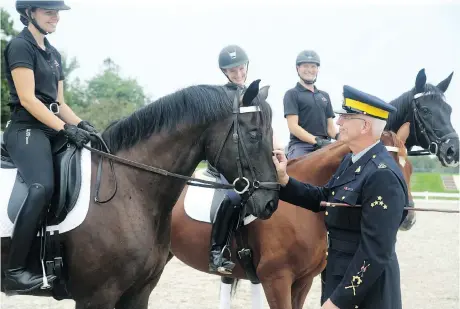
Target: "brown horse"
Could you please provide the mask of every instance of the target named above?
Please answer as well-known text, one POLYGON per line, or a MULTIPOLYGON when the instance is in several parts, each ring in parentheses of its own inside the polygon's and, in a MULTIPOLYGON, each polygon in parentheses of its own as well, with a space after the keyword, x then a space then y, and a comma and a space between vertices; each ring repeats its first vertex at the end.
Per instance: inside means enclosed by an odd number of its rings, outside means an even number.
MULTIPOLYGON (((112 152, 118 156, 189 177, 201 160, 212 160, 229 180, 237 179, 236 188, 242 176, 249 178, 248 185, 251 192, 255 189, 247 204, 250 212, 267 220, 277 208, 278 192, 272 189, 278 182, 271 155, 272 143, 271 110, 267 102, 268 88, 259 89, 258 82, 250 85, 242 98, 242 106, 225 87, 200 85, 185 88, 148 105, 110 126, 102 135, 112 152)), ((165 266, 170 249, 170 233, 171 211, 185 185, 186 180, 148 172, 114 162, 118 190, 114 198, 104 204, 97 204, 91 200, 87 216, 81 225, 61 235, 65 250, 64 259, 66 268, 67 292, 66 298, 75 300, 77 309, 147 309, 149 295, 158 282, 165 266)), ((105 161, 101 187, 102 199, 113 192, 114 182, 109 165, 105 161)), ((10 238, 5 236, 1 240, 2 270, 6 269, 10 238)), ((38 252, 31 252, 28 266, 41 274, 38 252)), ((98 156, 94 154, 91 166, 93 184, 96 180, 98 156)), ((53 290, 35 290, 28 295, 53 296, 53 290)))
MULTIPOLYGON (((256 267, 257 275, 264 289, 267 300, 271 308, 294 309, 301 309, 312 284, 313 278, 322 272, 326 265, 326 232, 323 213, 315 213, 293 205, 280 201, 278 209, 268 221, 257 220, 243 227, 243 232, 247 238, 249 246, 253 249, 253 262, 256 267)), ((173 210, 172 221, 171 248, 174 255, 184 263, 200 271, 208 272, 208 256, 211 225, 191 219, 184 211, 184 199, 188 188, 185 188, 173 210)), ((349 147, 341 142, 336 142, 322 149, 300 158, 291 160, 288 165, 288 173, 296 179, 316 185, 324 185, 333 175, 345 155, 350 152, 349 147)), ((406 157, 406 149, 403 143, 409 134, 409 124, 404 124, 397 135, 391 132, 384 132, 381 139, 384 145, 398 148, 397 153, 392 152, 395 159, 400 165, 408 185, 412 168, 406 157)), ((235 268, 231 277, 239 279, 247 279, 244 271, 238 264, 235 268)), ((233 249, 232 256, 237 256, 233 249)))

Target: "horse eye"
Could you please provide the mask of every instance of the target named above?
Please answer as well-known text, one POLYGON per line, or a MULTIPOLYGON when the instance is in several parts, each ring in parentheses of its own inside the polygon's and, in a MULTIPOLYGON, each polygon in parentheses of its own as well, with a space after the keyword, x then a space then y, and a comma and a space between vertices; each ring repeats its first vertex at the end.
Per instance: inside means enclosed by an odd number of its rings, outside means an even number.
POLYGON ((260 135, 258 131, 259 130, 253 130, 249 132, 250 137, 253 139, 257 139, 260 135))

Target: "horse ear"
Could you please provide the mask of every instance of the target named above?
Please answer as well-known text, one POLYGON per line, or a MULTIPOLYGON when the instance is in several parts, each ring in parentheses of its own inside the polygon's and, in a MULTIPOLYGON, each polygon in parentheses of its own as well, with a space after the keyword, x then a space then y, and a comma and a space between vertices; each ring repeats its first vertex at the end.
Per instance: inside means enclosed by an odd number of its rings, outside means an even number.
POLYGON ((247 106, 251 105, 252 101, 256 98, 259 92, 259 84, 261 80, 259 79, 254 81, 248 86, 248 87, 244 94, 242 101, 243 102, 243 106, 247 106))
POLYGON ((426 79, 425 69, 421 69, 418 73, 416 79, 415 87, 416 93, 423 93, 425 89, 426 79))
POLYGON ((453 75, 453 71, 446 79, 440 82, 437 86, 443 93, 446 91, 451 81, 453 75))
POLYGON ((405 144, 407 139, 410 134, 410 122, 406 122, 401 126, 396 134, 399 139, 405 144))
POLYGON ((261 96, 262 101, 266 101, 268 97, 268 94, 270 86, 267 85, 267 86, 262 87, 259 92, 260 98, 261 96))

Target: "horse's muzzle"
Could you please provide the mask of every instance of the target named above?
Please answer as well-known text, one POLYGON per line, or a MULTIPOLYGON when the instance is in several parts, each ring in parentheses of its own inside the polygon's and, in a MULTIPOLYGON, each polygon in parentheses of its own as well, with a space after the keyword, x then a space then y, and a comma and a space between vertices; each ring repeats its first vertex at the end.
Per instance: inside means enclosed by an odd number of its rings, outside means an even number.
POLYGON ((447 140, 441 144, 439 151, 438 156, 443 166, 450 167, 454 167, 458 166, 459 162, 459 142, 458 137, 455 139, 451 139, 447 140))
POLYGON ((272 200, 268 202, 265 207, 261 214, 259 214, 258 218, 264 220, 269 219, 276 210, 279 204, 272 200))

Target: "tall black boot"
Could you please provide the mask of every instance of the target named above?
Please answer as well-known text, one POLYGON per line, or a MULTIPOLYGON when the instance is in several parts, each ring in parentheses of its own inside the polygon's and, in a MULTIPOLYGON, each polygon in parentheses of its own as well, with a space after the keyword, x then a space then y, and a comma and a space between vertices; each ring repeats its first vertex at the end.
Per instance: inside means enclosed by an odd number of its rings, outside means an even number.
MULTIPOLYGON (((42 275, 32 273, 26 269, 28 255, 39 228, 39 220, 46 205, 46 196, 44 187, 40 184, 33 183, 29 188, 28 194, 22 205, 15 222, 14 227, 9 255, 9 259, 8 268, 5 272, 4 286, 6 291, 25 292, 29 292, 42 286, 43 280, 42 275)), ((49 283, 57 277, 53 276, 47 276, 49 283)))
POLYGON ((226 195, 216 214, 215 222, 212 227, 211 238, 211 245, 210 256, 209 271, 213 272, 217 271, 223 274, 231 274, 235 264, 224 256, 226 252, 230 253, 232 248, 226 247, 228 237, 232 231, 235 221, 239 215, 239 208, 234 206, 226 195))

